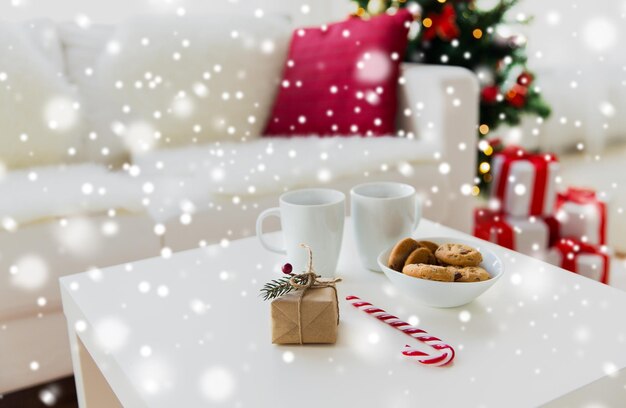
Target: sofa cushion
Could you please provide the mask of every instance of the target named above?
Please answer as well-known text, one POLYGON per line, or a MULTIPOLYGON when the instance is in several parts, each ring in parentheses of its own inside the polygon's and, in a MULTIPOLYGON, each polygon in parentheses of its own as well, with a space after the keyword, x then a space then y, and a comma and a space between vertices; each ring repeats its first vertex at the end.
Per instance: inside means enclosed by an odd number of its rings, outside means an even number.
POLYGON ((62 53, 60 44, 53 25, 45 21, 36 21, 25 24, 0 23, 0 111, 0 168, 21 168, 36 165, 56 164, 72 161, 75 154, 80 150, 81 110, 74 91, 64 75, 61 57, 62 53))
POLYGON ((367 20, 353 17, 345 21, 314 28, 297 29, 293 34, 279 94, 275 101, 265 133, 272 136, 317 134, 322 135, 338 135, 345 134, 378 135, 393 134, 395 130, 395 121, 398 102, 397 93, 400 63, 406 50, 409 24, 413 17, 407 9, 401 9, 393 15, 384 14, 367 20))
POLYGON ((107 171, 104 167, 92 164, 79 164, 75 165, 43 167, 12 171, 0 178, 0 197, 11 197, 0 201, 0 230, 16 230, 19 225, 55 217, 62 217, 71 215, 101 213, 110 209, 137 212, 144 210, 141 203, 142 194, 141 185, 125 173, 114 173, 107 171))
POLYGON ((235 201, 283 191, 304 186, 332 184, 338 179, 354 176, 362 176, 379 170, 412 174, 414 163, 434 163, 435 147, 423 141, 394 137, 363 138, 357 137, 320 137, 263 139, 250 141, 245 143, 219 142, 211 144, 158 151, 136 156, 133 160, 141 171, 140 179, 155 185, 149 208, 155 219, 163 220, 184 212, 194 212, 194 202, 208 202, 209 197, 221 196, 235 201))
POLYGON ((92 77, 80 86, 87 108, 96 114, 90 116, 97 121, 91 125, 96 129, 99 148, 107 147, 111 159, 118 158, 128 151, 137 153, 165 147, 186 145, 220 139, 245 140, 260 134, 271 105, 286 52, 290 29, 287 21, 278 17, 268 17, 209 15, 201 17, 153 16, 134 17, 120 24, 111 38, 107 38, 94 64, 92 77))

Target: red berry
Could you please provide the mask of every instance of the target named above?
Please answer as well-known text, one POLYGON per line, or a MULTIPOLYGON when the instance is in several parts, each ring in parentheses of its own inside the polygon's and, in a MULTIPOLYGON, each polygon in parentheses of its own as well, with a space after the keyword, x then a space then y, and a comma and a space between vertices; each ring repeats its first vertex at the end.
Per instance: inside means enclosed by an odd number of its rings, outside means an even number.
POLYGON ((285 274, 290 274, 293 270, 293 268, 291 264, 289 263, 287 263, 282 266, 282 272, 285 274))
POLYGON ((494 103, 497 101, 497 97, 500 91, 498 87, 496 86, 487 86, 482 89, 481 93, 481 97, 484 102, 489 104, 494 103))

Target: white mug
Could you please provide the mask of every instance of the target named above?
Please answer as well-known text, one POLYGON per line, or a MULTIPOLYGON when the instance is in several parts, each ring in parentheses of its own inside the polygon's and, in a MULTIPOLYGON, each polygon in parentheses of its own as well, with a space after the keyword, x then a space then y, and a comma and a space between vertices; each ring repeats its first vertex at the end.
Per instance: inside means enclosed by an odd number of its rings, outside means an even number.
POLYGON ((335 272, 342 242, 345 216, 345 196, 342 192, 330 189, 313 188, 297 190, 282 194, 279 199, 279 207, 271 208, 264 211, 258 216, 256 227, 256 233, 262 245, 268 250, 289 256, 288 261, 294 268, 294 273, 299 273, 305 270, 308 258, 307 251, 299 245, 303 243, 309 245, 313 253, 313 265, 316 272, 323 276, 333 276, 335 272), (265 240, 263 233, 263 220, 269 216, 276 216, 280 218, 284 247, 280 248, 269 243, 265 240))
POLYGON ((351 189, 351 214, 356 243, 360 258, 364 266, 370 270, 381 271, 376 262, 378 255, 401 239, 411 236, 413 232, 417 227, 421 218, 421 204, 417 198, 415 190, 411 185, 393 182, 373 182, 358 185, 351 189))

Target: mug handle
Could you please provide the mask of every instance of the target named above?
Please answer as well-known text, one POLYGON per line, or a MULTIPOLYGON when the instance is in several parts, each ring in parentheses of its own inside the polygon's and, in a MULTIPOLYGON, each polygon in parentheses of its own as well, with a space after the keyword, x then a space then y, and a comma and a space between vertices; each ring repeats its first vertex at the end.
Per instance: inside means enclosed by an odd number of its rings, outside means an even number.
POLYGON ((421 200, 420 199, 416 197, 415 206, 415 219, 413 227, 413 231, 417 230, 418 227, 421 220, 422 208, 421 200))
POLYGON ((273 208, 267 209, 260 214, 257 219, 256 224, 256 233, 259 240, 263 247, 268 250, 274 252, 281 254, 286 254, 286 249, 277 247, 267 242, 263 237, 263 223, 264 219, 270 216, 277 216, 280 220, 280 210, 277 206, 273 208))

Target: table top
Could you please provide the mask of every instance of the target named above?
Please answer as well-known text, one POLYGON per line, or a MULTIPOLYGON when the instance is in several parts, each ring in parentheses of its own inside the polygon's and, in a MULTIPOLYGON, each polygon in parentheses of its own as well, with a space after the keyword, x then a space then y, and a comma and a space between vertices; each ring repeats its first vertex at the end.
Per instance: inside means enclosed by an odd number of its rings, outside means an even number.
MULTIPOLYGON (((626 293, 503 248, 480 241, 496 250, 504 262, 505 274, 488 292, 464 307, 440 310, 422 305, 398 291, 383 274, 365 270, 359 263, 348 219, 337 275, 344 279, 338 286, 341 321, 336 345, 277 346, 270 343, 270 304, 257 296, 263 283, 278 276, 285 258, 262 249, 255 237, 173 254, 170 258, 156 258, 61 278, 64 307, 70 325, 75 325, 79 336, 124 406, 193 407, 216 403, 244 407, 277 406, 301 407, 353 405, 379 407, 451 406, 520 407, 541 405, 626 367, 626 318, 626 293), (356 295, 445 340, 458 351, 452 366, 427 368, 400 355, 401 348, 413 340, 347 304, 345 295, 356 295)), ((415 237, 444 236, 473 239, 464 234, 423 219, 415 237)))

